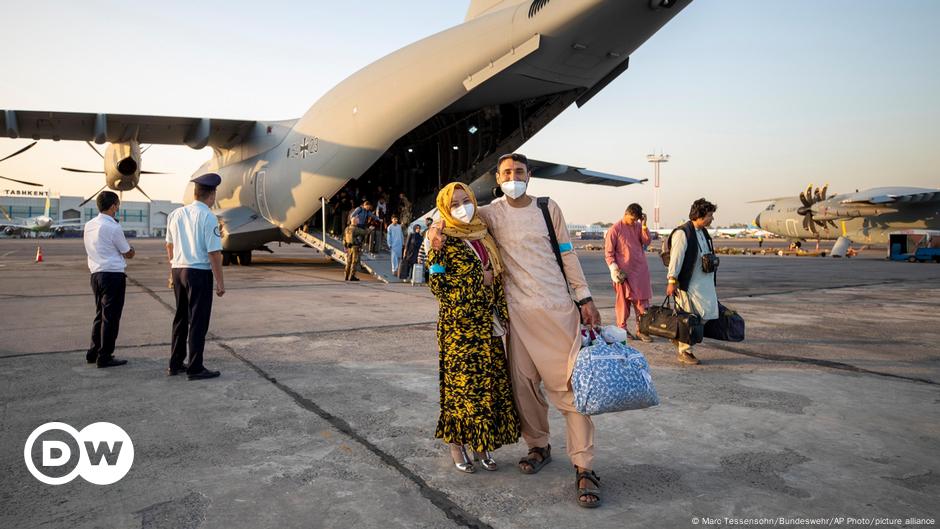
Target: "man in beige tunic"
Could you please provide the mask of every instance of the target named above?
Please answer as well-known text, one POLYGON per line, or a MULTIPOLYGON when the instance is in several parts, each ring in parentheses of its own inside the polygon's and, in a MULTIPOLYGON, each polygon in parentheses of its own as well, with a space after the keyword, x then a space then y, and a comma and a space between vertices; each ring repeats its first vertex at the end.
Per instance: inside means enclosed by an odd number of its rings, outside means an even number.
MULTIPOLYGON (((599 325, 600 319, 578 259, 573 249, 562 212, 554 201, 549 200, 548 205, 564 268, 563 275, 552 247, 544 216, 535 199, 524 192, 531 174, 525 156, 514 154, 500 157, 497 180, 506 196, 480 208, 479 213, 496 240, 504 263, 503 281, 510 313, 508 344, 513 390, 522 425, 522 434, 530 450, 528 456, 519 462, 520 472, 535 474, 550 460, 548 405, 545 395, 566 419, 567 452, 578 473, 578 503, 583 507, 595 507, 601 504, 597 476, 593 473, 594 427, 591 418, 576 412, 570 377, 580 346, 580 323, 599 325)), ((443 242, 436 224, 429 235, 434 248, 443 242)))

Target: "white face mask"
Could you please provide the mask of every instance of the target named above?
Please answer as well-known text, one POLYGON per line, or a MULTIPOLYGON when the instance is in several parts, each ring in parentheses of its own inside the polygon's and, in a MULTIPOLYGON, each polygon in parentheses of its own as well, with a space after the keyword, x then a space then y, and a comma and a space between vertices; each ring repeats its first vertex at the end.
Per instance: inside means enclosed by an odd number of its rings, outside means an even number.
POLYGON ((451 215, 455 218, 468 224, 473 217, 474 213, 474 208, 473 204, 465 204, 451 209, 451 215))
POLYGON ((508 181, 501 184, 500 186, 504 194, 512 199, 516 199, 524 195, 526 191, 527 182, 523 181, 508 181))

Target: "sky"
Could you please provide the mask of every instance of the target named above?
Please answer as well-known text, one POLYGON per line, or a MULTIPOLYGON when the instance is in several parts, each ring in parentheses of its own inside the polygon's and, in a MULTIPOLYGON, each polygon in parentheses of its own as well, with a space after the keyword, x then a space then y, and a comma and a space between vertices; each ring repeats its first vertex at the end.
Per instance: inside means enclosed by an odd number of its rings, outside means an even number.
MULTIPOLYGON (((581 109, 569 108, 519 150, 529 157, 637 178, 650 178, 650 183, 616 188, 533 181, 529 194, 551 196, 560 204, 569 223, 614 222, 632 201, 653 212, 652 166, 645 157, 653 152, 670 154, 670 161, 662 166, 662 217, 665 227, 683 221, 693 200, 703 196, 717 204, 716 226, 751 221, 764 206, 749 201, 797 194, 809 184, 828 184, 835 193, 888 185, 940 187, 940 31, 940 2, 933 0, 886 1, 882 0, 696 0, 633 54, 628 70, 581 109)), ((57 1, 30 2, 0 0, 6 48, 0 56, 0 109, 94 112, 264 120, 298 118, 324 93, 358 69, 411 42, 461 23, 469 2, 460 0, 254 2, 242 1, 163 2, 57 1)), ((61 172, 60 165, 100 170, 100 159, 80 142, 43 142, 19 157, 0 163, 0 175, 42 182, 63 195, 90 195, 103 184, 103 176, 61 172)), ((144 169, 171 174, 142 176, 141 187, 153 198, 180 201, 185 182, 212 151, 155 145, 144 155, 144 169)), ((32 141, 0 138, 0 159, 32 141)), ((138 192, 130 192, 125 200, 144 200, 138 192)))

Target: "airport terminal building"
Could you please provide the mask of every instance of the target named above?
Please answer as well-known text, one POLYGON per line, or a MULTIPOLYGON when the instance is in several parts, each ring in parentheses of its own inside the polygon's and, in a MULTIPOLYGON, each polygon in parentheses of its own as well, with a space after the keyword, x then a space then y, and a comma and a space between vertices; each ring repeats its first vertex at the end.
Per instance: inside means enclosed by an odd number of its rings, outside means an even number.
MULTIPOLYGON (((0 189, 0 205, 13 218, 19 220, 32 218, 44 214, 46 197, 50 198, 50 210, 49 215, 57 223, 72 219, 78 219, 82 222, 76 224, 81 227, 99 213, 94 200, 79 206, 88 197, 74 196, 60 196, 44 191, 13 189, 0 189)), ((160 200, 149 202, 140 202, 126 201, 122 202, 117 217, 126 234, 138 237, 165 237, 168 214, 183 204, 160 200)), ((8 222, 3 217, 2 222, 8 222)))

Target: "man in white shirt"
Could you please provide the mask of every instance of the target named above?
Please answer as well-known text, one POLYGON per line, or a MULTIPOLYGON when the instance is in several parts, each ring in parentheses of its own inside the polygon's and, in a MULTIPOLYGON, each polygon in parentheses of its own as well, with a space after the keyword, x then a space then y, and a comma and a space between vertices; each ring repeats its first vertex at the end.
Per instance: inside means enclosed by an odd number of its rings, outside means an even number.
POLYGON ((129 245, 119 224, 115 219, 120 203, 118 195, 110 191, 102 191, 96 198, 99 215, 86 223, 84 229, 84 243, 87 255, 87 261, 91 276, 91 287, 95 296, 96 312, 92 330, 91 345, 86 354, 86 361, 90 364, 95 363, 99 369, 127 364, 127 360, 116 360, 113 356, 125 299, 126 281, 125 271, 127 259, 133 258, 135 254, 133 247, 129 245))
POLYGON ((170 262, 176 309, 172 330, 171 357, 167 374, 173 376, 185 371, 189 380, 207 379, 220 376, 220 372, 206 369, 203 364, 203 351, 211 314, 213 278, 215 279, 215 294, 221 298, 225 292, 222 270, 221 233, 217 217, 210 209, 215 202, 216 188, 221 182, 221 177, 214 173, 207 173, 191 180, 194 184, 194 201, 189 205, 176 209, 168 216, 166 240, 167 257, 170 262), (187 354, 188 345, 189 365, 184 364, 187 354))

